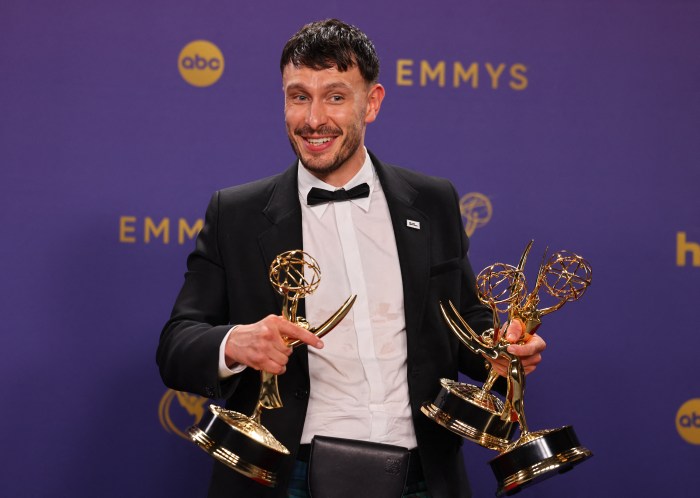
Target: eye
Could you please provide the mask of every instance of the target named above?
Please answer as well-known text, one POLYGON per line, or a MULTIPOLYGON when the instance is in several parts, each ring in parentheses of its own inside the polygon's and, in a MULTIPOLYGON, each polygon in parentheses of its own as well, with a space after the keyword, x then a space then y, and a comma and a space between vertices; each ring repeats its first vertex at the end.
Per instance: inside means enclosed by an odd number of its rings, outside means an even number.
POLYGON ((299 93, 296 93, 288 95, 287 99, 289 102, 296 103, 304 103, 309 100, 308 96, 304 94, 299 93))
POLYGON ((346 98, 342 95, 337 94, 330 96, 330 101, 333 103, 339 103, 344 101, 345 99, 346 98))

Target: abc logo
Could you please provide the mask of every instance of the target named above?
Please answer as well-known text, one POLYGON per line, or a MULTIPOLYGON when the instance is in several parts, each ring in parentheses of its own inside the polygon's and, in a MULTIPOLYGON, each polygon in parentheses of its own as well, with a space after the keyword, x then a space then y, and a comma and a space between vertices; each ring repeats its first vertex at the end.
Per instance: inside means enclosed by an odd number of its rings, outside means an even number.
POLYGON ((181 75, 186 82, 194 86, 201 87, 207 87, 217 82, 223 73, 224 67, 224 59, 222 54, 218 47, 209 41, 201 40, 196 40, 186 45, 179 54, 178 61, 178 68, 181 75))
POLYGON ((678 411, 676 417, 676 427, 681 437, 690 444, 700 444, 700 398, 695 398, 684 403, 678 411))

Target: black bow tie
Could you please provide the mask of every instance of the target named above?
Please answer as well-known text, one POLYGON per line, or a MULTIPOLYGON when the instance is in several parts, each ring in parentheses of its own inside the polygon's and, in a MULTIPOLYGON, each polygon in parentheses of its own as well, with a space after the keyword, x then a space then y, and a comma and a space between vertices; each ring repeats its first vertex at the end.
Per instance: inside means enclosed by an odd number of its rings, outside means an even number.
POLYGON ((315 187, 311 188, 307 196, 307 204, 311 206, 329 202, 336 202, 368 197, 370 190, 367 183, 362 183, 348 190, 342 189, 332 191, 316 188, 315 187))

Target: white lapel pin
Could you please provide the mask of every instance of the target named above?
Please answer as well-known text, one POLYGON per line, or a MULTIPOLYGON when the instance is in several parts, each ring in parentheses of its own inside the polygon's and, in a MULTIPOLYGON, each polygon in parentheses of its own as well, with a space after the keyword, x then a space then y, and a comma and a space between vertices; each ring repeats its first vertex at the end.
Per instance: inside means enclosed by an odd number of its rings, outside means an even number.
POLYGON ((420 222, 412 220, 408 220, 407 218, 407 227, 415 229, 420 230, 420 222))

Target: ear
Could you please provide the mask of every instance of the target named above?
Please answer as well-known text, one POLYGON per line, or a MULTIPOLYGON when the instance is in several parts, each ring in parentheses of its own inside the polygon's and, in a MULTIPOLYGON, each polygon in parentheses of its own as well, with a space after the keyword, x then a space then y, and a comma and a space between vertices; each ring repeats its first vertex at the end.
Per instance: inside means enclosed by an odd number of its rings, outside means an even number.
POLYGON ((367 107, 365 118, 365 123, 371 123, 377 118, 381 105, 385 95, 385 89, 381 84, 375 83, 370 89, 368 94, 367 107))

